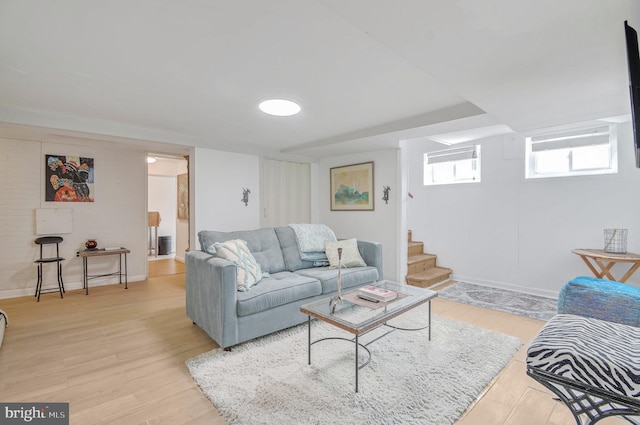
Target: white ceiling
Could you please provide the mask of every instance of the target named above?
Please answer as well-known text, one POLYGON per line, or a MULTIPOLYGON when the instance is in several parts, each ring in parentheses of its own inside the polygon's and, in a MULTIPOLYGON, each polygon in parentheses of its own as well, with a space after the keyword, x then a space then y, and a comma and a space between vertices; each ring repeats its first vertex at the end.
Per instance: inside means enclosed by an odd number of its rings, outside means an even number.
POLYGON ((479 137, 497 129, 523 132, 630 113, 623 21, 640 30, 640 0, 611 0, 215 0, 0 0, 0 123, 43 126, 62 139, 71 132, 99 139, 114 136, 137 139, 293 158, 315 158, 349 152, 397 146, 399 140, 464 133, 477 128, 479 137), (261 114, 256 104, 269 97, 287 97, 301 102, 302 113, 294 117, 274 117, 261 114))

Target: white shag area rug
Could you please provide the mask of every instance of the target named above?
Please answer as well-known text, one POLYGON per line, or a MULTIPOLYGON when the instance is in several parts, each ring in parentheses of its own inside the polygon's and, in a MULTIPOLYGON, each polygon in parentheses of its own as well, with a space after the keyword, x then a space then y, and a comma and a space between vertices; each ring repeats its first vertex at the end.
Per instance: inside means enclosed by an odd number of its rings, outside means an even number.
MULTIPOLYGON (((436 425, 453 424, 509 361, 522 344, 520 339, 433 315, 432 341, 428 341, 428 331, 396 331, 368 345, 372 354, 371 363, 359 371, 359 392, 355 394, 355 351, 353 342, 340 340, 325 340, 312 345, 312 364, 307 364, 307 323, 236 346, 229 352, 217 349, 187 360, 186 364, 195 381, 229 424, 398 424, 432 424, 436 425)), ((425 304, 389 322, 397 326, 416 327, 427 323, 427 310, 425 304)), ((335 336, 352 337, 348 333, 315 319, 312 323, 312 339, 335 336)), ((366 343, 382 333, 379 329, 359 339, 366 343)), ((366 360, 365 350, 360 349, 360 362, 366 360)))

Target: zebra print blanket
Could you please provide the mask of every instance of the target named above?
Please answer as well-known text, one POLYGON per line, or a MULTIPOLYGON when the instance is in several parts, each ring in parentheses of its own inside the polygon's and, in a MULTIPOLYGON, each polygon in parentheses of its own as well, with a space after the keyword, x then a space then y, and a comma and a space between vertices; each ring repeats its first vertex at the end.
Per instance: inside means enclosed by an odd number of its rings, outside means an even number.
POLYGON ((558 314, 547 323, 528 347, 527 356, 527 365, 562 377, 624 396, 636 398, 640 396, 640 328, 591 318, 566 314, 558 314))

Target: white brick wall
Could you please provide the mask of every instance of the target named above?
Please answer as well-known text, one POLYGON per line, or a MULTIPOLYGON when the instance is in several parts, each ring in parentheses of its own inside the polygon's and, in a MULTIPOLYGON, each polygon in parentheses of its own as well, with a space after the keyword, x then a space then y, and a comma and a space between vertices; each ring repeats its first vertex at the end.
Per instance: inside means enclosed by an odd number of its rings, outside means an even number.
MULTIPOLYGON (((124 145, 91 141, 84 142, 75 140, 69 144, 39 140, 20 140, 5 138, 0 133, 0 180, 3 184, 0 190, 0 261, 0 298, 30 295, 35 291, 36 269, 33 261, 38 255, 38 249, 33 241, 37 237, 35 229, 35 209, 40 208, 71 208, 73 212, 73 233, 62 235, 61 255, 66 258, 63 264, 63 275, 66 289, 82 288, 82 264, 75 252, 83 248, 86 240, 93 237, 102 246, 125 246, 132 251, 128 258, 129 282, 145 279, 146 271, 146 190, 147 181, 146 154, 124 145), (44 154, 75 155, 95 158, 95 203, 57 203, 44 201, 44 154)), ((89 259, 90 272, 95 275, 115 271, 117 256, 89 259)), ((55 285, 55 266, 45 266, 45 287, 55 285)), ((89 284, 94 286, 115 282, 116 277, 96 279, 89 284)))
POLYGON ((36 270, 32 263, 36 253, 36 248, 33 242, 35 230, 35 209, 40 208, 40 186, 41 166, 45 160, 40 161, 41 144, 37 142, 7 139, 0 139, 0 181, 2 185, 0 192, 0 251, 0 261, 2 272, 0 276, 0 294, 6 291, 16 292, 16 290, 25 288, 29 282, 35 291, 35 282, 36 270))

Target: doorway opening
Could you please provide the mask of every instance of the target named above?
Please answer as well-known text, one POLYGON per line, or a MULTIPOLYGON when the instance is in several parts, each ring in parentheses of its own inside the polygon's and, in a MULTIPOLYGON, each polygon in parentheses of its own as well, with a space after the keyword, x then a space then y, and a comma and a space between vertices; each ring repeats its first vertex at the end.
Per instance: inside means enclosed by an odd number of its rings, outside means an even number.
POLYGON ((185 253, 189 246, 189 210, 188 157, 184 157, 149 153, 148 158, 148 197, 147 201, 148 217, 148 277, 167 276, 184 272, 185 253))

